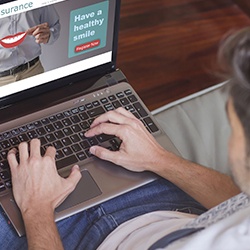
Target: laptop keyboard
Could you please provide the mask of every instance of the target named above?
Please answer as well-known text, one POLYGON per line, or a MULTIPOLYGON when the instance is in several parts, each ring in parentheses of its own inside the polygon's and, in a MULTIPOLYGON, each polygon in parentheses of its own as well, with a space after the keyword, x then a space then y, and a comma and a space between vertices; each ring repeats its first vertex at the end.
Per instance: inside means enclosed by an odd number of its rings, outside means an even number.
POLYGON ((10 149, 25 141, 27 142, 34 138, 39 138, 41 141, 41 153, 44 154, 47 147, 51 145, 56 148, 56 164, 58 170, 81 161, 86 161, 93 156, 89 152, 89 148, 94 145, 101 145, 112 151, 118 150, 121 142, 117 137, 109 135, 103 134, 91 138, 87 138, 83 135, 89 128, 94 119, 98 116, 108 111, 113 110, 119 107, 123 107, 135 115, 139 119, 142 121, 150 133, 156 132, 159 130, 134 94, 131 89, 127 89, 127 90, 110 95, 90 103, 57 113, 33 122, 0 134, 0 194, 11 188, 11 178, 9 166, 7 160, 7 154, 10 149))

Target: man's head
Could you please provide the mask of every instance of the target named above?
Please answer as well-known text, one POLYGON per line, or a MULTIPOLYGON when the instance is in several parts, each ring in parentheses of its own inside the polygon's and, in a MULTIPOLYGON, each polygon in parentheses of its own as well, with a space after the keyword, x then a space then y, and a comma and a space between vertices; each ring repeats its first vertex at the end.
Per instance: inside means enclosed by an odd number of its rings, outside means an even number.
POLYGON ((224 42, 219 51, 219 58, 226 71, 230 74, 229 76, 230 80, 229 82, 230 92, 227 107, 229 120, 231 127, 231 135, 229 145, 229 156, 232 167, 233 176, 236 182, 242 190, 250 195, 250 28, 245 28, 228 37, 224 42))

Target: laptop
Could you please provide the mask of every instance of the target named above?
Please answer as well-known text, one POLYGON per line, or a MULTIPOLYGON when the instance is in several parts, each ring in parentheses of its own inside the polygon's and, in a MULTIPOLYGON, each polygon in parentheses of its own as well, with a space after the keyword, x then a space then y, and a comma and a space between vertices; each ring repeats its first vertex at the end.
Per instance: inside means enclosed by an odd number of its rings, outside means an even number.
POLYGON ((82 178, 76 188, 69 196, 55 211, 55 220, 58 221, 155 180, 157 176, 150 172, 136 173, 124 169, 120 166, 98 159, 89 153, 89 146, 99 144, 111 150, 118 150, 121 142, 119 138, 103 134, 92 138, 84 138, 84 132, 88 130, 92 121, 99 115, 122 106, 141 120, 149 131, 163 147, 177 154, 177 150, 161 128, 130 84, 121 70, 116 68, 116 60, 119 26, 120 0, 55 0, 51 1, 37 0, 19 0, 15 1, 0 1, 0 115, 1 119, 0 130, 0 203, 8 218, 19 236, 23 236, 25 232, 22 217, 13 197, 10 171, 6 156, 9 149, 18 145, 21 141, 29 141, 33 138, 40 138, 42 154, 50 144, 57 148, 56 161, 59 174, 63 177, 67 177, 73 164, 79 164, 82 174, 82 178), (44 23, 48 23, 51 33, 47 42, 34 45, 34 36, 27 31, 21 23, 24 17, 30 17, 29 22, 33 23, 40 14, 44 23), (5 82, 8 77, 18 76, 22 70, 28 70, 40 63, 44 71, 39 71, 26 77, 5 82), (13 61, 22 61, 23 56, 31 59, 26 63, 11 69, 13 61), (31 58, 32 53, 40 51, 39 55, 31 58), (11 29, 6 27, 12 24, 13 31, 6 33, 11 29))

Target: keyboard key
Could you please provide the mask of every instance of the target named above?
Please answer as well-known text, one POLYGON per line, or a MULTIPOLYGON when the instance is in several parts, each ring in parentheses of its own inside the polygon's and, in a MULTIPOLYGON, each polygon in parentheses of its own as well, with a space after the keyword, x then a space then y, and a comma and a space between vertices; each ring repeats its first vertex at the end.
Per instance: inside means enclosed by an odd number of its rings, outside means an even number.
POLYGON ((42 127, 37 129, 36 130, 37 134, 40 136, 42 136, 46 134, 47 133, 45 129, 42 127))
POLYGON ((0 156, 1 154, 2 159, 6 160, 7 158, 8 150, 3 150, 0 152, 0 156))
POLYGON ((72 132, 71 128, 65 128, 62 130, 65 135, 68 136, 73 134, 73 130, 72 132))
POLYGON ((0 177, 3 179, 1 180, 6 180, 10 179, 10 173, 7 171, 2 171, 1 173, 0 171, 0 177))
POLYGON ((134 107, 141 117, 146 117, 148 114, 147 113, 139 102, 136 103, 132 105, 134 106, 134 107))
POLYGON ((12 188, 12 184, 11 180, 9 180, 5 182, 5 185, 8 189, 12 188))
POLYGON ((88 109, 89 109, 93 108, 93 104, 91 103, 89 103, 84 106, 88 109))
POLYGON ((13 136, 15 136, 19 134, 20 132, 20 130, 18 129, 13 129, 11 132, 13 136))
POLYGON ((55 129, 53 125, 51 124, 49 124, 44 127, 47 132, 50 133, 54 131, 55 131, 55 129))
POLYGON ((115 95, 119 98, 117 99, 120 99, 124 97, 124 93, 122 92, 120 92, 115 95))
POLYGON ((65 117, 68 117, 72 115, 71 111, 64 111, 63 113, 65 117))
POLYGON ((96 101, 92 102, 93 106, 98 107, 96 106, 100 106, 100 102, 99 101, 96 101))
POLYGON ((65 136, 62 131, 58 131, 54 132, 55 137, 58 139, 60 139, 64 137, 65 136))
POLYGON ((108 103, 108 99, 107 98, 103 98, 100 100, 102 104, 104 104, 108 103))
POLYGON ((63 145, 61 141, 56 141, 52 143, 54 144, 53 145, 57 150, 63 148, 63 145))
POLYGON ((84 113, 79 114, 79 116, 81 119, 82 120, 87 120, 89 117, 86 112, 82 112, 84 113))
POLYGON ((101 134, 101 135, 96 136, 96 137, 100 143, 107 141, 115 137, 114 136, 114 135, 101 134))
POLYGON ((29 139, 26 134, 20 134, 18 137, 21 143, 22 142, 27 142, 29 139))
POLYGON ((56 121, 57 120, 56 116, 53 115, 49 117, 50 122, 52 122, 52 123, 56 121))
POLYGON ((71 125, 72 125, 72 123, 70 119, 68 118, 66 118, 62 120, 62 124, 63 123, 65 127, 67 127, 71 125))
POLYGON ((137 101, 137 98, 133 95, 132 95, 128 97, 129 101, 132 103, 137 101))
POLYGON ((30 139, 38 138, 38 135, 34 129, 33 131, 29 131, 27 134, 30 139))
POLYGON ((11 132, 6 132, 4 133, 3 134, 3 139, 8 139, 12 137, 12 136, 11 132))
POLYGON ((14 137, 10 139, 9 140, 12 146, 17 146, 20 142, 18 138, 16 137, 14 137))
POLYGON ((80 143, 80 144, 83 149, 91 148, 90 147, 90 145, 88 141, 86 140, 85 140, 80 143))
POLYGON ((153 133, 158 131, 159 130, 157 126, 155 124, 150 117, 148 117, 144 119, 144 121, 150 130, 150 132, 152 132, 153 133))
POLYGON ((85 122, 81 122, 80 125, 81 126, 83 130, 85 130, 89 129, 90 126, 88 122, 84 121, 85 122))
POLYGON ((79 112, 78 108, 75 108, 71 110, 72 114, 77 114, 79 112))
POLYGON ((75 134, 75 135, 70 136, 71 141, 74 143, 79 142, 81 140, 78 135, 75 134))
POLYGON ((97 139, 94 137, 90 138, 88 138, 88 141, 91 146, 97 145, 98 143, 97 139))
POLYGON ((135 110, 133 106, 131 105, 127 105, 129 106, 125 106, 125 109, 130 112, 132 113, 136 111, 135 110))
POLYGON ((40 139, 41 145, 42 146, 46 145, 47 144, 47 140, 43 137, 38 138, 40 139))
POLYGON ((65 145, 63 146, 68 146, 72 144, 71 140, 69 138, 65 138, 61 140, 63 141, 61 142, 65 145))
POLYGON ((58 121, 54 123, 53 122, 54 127, 58 130, 63 128, 65 126, 61 123, 63 122, 58 121))
POLYGON ((27 127, 25 126, 23 126, 19 128, 21 134, 22 133, 23 133, 27 131, 27 127))
POLYGON ((123 92, 127 95, 131 95, 132 93, 133 92, 129 89, 127 89, 127 90, 123 92))
POLYGON ((71 117, 71 121, 75 124, 79 123, 80 122, 80 118, 76 115, 75 115, 71 117))
POLYGON ((5 170, 9 169, 9 165, 7 161, 2 161, 4 162, 0 162, 0 168, 3 170, 5 170))
POLYGON ((36 128, 38 128, 42 126, 42 123, 39 121, 35 121, 34 124, 36 128))
POLYGON ((58 160, 64 157, 64 155, 61 150, 57 150, 56 153, 56 159, 58 160))
POLYGON ((113 102, 112 103, 112 104, 114 107, 116 109, 122 106, 120 102, 118 100, 113 102))
POLYGON ((89 111, 87 111, 88 114, 91 118, 94 117, 98 116, 106 112, 105 111, 103 108, 103 107, 100 106, 100 107, 95 108, 89 111))
POLYGON ((56 140, 56 138, 53 134, 49 134, 44 137, 46 138, 48 142, 52 142, 56 140))
POLYGON ((87 157, 84 152, 80 152, 76 154, 79 161, 83 161, 83 160, 87 159, 87 157))
POLYGON ((64 114, 60 113, 56 114, 57 119, 60 120, 64 118, 65 117, 64 114))
POLYGON ((108 97, 108 98, 111 102, 116 100, 116 99, 115 95, 111 95, 109 96, 108 97))
POLYGON ((71 146, 71 148, 74 152, 78 152, 82 150, 79 144, 75 144, 71 146))
POLYGON ((123 98, 120 100, 123 106, 125 106, 129 104, 129 102, 127 98, 125 98, 127 97, 123 98))
POLYGON ((93 119, 89 119, 88 122, 89 126, 91 126, 91 125, 95 119, 96 118, 91 118, 93 119))
POLYGON ((80 132, 79 134, 78 132, 79 137, 83 140, 87 139, 84 134, 84 132, 80 132))
POLYGON ((75 164, 77 161, 78 163, 78 160, 76 156, 74 155, 72 155, 70 156, 57 161, 56 163, 57 169, 61 169, 61 168, 75 164))
POLYGON ((46 125, 50 123, 49 119, 48 118, 44 118, 40 121, 45 125, 46 125))
POLYGON ((93 157, 93 156, 90 152, 89 150, 85 150, 85 155, 86 153, 87 157, 93 157))
POLYGON ((82 131, 81 127, 78 125, 74 125, 70 127, 72 128, 71 129, 76 133, 80 132, 81 131, 82 131))
POLYGON ((2 192, 6 190, 5 185, 2 183, 0 183, 0 192, 2 192))
POLYGON ((109 103, 109 104, 104 105, 104 106, 107 112, 108 111, 114 110, 114 109, 113 105, 109 103))
POLYGON ((136 112, 132 112, 134 116, 138 119, 140 119, 140 117, 138 113, 136 112))
POLYGON ((63 148, 62 151, 65 155, 66 156, 72 155, 73 152, 70 147, 65 147, 67 148, 63 148))
POLYGON ((83 112, 85 109, 86 108, 82 105, 83 106, 78 107, 79 112, 83 112))
POLYGON ((109 141, 112 146, 113 150, 119 150, 121 142, 118 138, 114 138, 116 139, 112 139, 109 141))
POLYGON ((10 148, 11 145, 10 144, 8 140, 6 140, 0 143, 0 144, 3 149, 10 148))

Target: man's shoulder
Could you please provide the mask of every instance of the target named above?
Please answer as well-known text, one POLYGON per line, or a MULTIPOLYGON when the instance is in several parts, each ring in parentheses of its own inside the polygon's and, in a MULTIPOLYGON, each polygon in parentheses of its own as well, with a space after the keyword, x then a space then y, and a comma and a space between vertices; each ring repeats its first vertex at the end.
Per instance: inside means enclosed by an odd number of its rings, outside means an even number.
POLYGON ((205 250, 216 249, 225 249, 229 250, 238 249, 249 249, 249 243, 250 233, 249 229, 250 219, 250 206, 242 208, 238 207, 238 211, 215 223, 209 226, 208 227, 192 236, 184 238, 183 240, 178 241, 171 245, 167 249, 177 250, 196 249, 201 249, 205 250))
POLYGON ((207 228, 207 227, 219 222, 220 221, 225 219, 236 213, 240 210, 246 208, 250 208, 250 197, 243 193, 241 193, 231 198, 212 208, 206 212, 197 217, 196 219, 189 223, 186 227, 202 227, 207 228))

